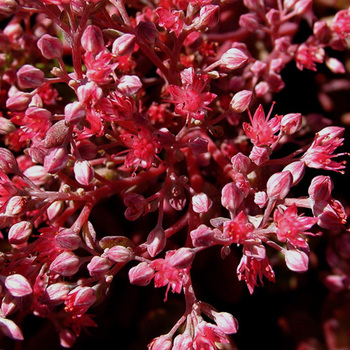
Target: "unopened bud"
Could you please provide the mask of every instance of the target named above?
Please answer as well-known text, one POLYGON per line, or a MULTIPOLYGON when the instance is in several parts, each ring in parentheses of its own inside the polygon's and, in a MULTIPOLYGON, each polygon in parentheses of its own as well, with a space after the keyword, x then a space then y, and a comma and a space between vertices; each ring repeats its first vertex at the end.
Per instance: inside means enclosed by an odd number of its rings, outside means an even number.
POLYGON ((298 249, 294 249, 292 250, 284 250, 286 264, 288 268, 292 271, 299 272, 304 272, 308 270, 309 257, 308 256, 305 252, 297 250, 298 249))
POLYGON ((212 311, 212 315, 214 316, 214 319, 220 330, 226 334, 232 334, 237 333, 238 329, 238 322, 236 318, 235 318, 230 314, 226 312, 220 312, 212 311))
POLYGON ((64 251, 54 259, 50 265, 49 270, 62 276, 71 276, 78 272, 80 265, 80 259, 73 253, 69 251, 64 251))
POLYGON ((127 33, 114 40, 112 47, 112 53, 119 56, 122 56, 131 54, 134 48, 136 42, 136 38, 135 35, 127 33))
POLYGON ((49 148, 58 147, 62 145, 66 138, 69 130, 68 126, 66 124, 65 120, 60 120, 49 128, 44 139, 44 144, 46 148, 49 148))
POLYGON ((31 235, 33 226, 32 226, 31 222, 27 221, 21 221, 11 226, 11 227, 8 234, 8 239, 10 244, 14 244, 17 245, 25 243, 31 235))
POLYGON ((16 274, 6 277, 5 282, 5 286, 13 297, 22 297, 31 294, 33 291, 31 286, 27 279, 23 276, 19 274, 16 274))
POLYGON ((3 117, 0 117, 0 135, 7 135, 15 131, 16 129, 16 127, 10 120, 3 117))
POLYGON ((194 259, 195 255, 195 253, 193 249, 184 247, 177 250, 174 253, 169 259, 169 265, 170 265, 175 268, 182 269, 189 267, 192 263, 194 259))
POLYGON ((75 102, 67 104, 64 109, 65 119, 68 123, 75 124, 77 124, 85 119, 86 115, 86 110, 83 104, 79 102, 75 101, 75 102))
POLYGON ((22 91, 17 91, 7 99, 6 103, 6 107, 11 110, 16 111, 23 111, 28 108, 28 106, 33 96, 29 93, 21 92, 22 91))
POLYGON ((103 34, 100 28, 94 25, 90 25, 88 26, 87 26, 81 38, 81 44, 84 49, 88 52, 96 53, 100 52, 104 50, 104 45, 103 34))
POLYGON ((90 276, 94 277, 95 276, 100 276, 104 274, 104 273, 108 271, 111 265, 108 259, 98 256, 94 256, 91 260, 89 264, 88 263, 87 268, 90 274, 90 276))
POLYGON ((50 149, 47 155, 45 156, 44 161, 44 167, 47 172, 52 174, 56 173, 64 168, 67 164, 69 160, 69 158, 68 154, 64 148, 60 147, 56 148, 54 148, 50 149))
POLYGON ((243 174, 245 174, 248 172, 251 162, 249 158, 243 154, 239 152, 240 153, 235 154, 231 159, 232 166, 233 170, 234 170, 243 174))
POLYGON ((55 237, 56 246, 59 248, 63 249, 72 250, 78 249, 81 243, 81 239, 79 235, 76 234, 73 230, 69 229, 61 229, 55 237))
POLYGON ((192 197, 192 207, 194 212, 199 213, 206 213, 211 208, 212 204, 212 202, 210 198, 204 193, 198 193, 192 197))
POLYGON ((130 269, 128 274, 129 276, 130 283, 133 284, 137 285, 144 286, 148 285, 151 281, 153 277, 155 272, 154 271, 146 262, 141 262, 136 266, 130 269))
POLYGON ((281 126, 284 133, 288 135, 294 134, 296 132, 301 128, 302 122, 302 118, 300 113, 291 113, 283 116, 281 120, 281 126))
POLYGON ((147 250, 151 257, 153 257, 160 253, 164 248, 166 243, 166 239, 164 230, 161 226, 157 225, 148 235, 147 240, 147 250))
POLYGON ((109 259, 115 262, 125 262, 130 261, 133 257, 134 256, 133 252, 129 249, 125 247, 120 245, 116 245, 107 250, 106 255, 109 259))
POLYGON ((159 35, 159 33, 155 26, 152 22, 147 21, 141 21, 136 27, 135 29, 138 42, 144 45, 154 47, 158 39, 159 35))
POLYGON ((25 89, 31 88, 35 88, 41 86, 44 81, 45 76, 43 71, 34 67, 31 65, 25 64, 27 65, 24 65, 18 70, 17 75, 17 80, 20 88, 25 89))
POLYGON ((246 64, 248 60, 248 57, 240 50, 236 48, 232 48, 223 54, 220 60, 221 64, 222 65, 228 69, 232 70, 240 68, 246 64))
POLYGON ((252 92, 247 90, 242 90, 234 95, 230 103, 230 108, 236 113, 241 113, 248 109, 252 96, 252 92))
POLYGON ((42 54, 44 58, 49 59, 55 59, 60 58, 63 54, 63 45, 61 41, 59 39, 48 34, 45 34, 38 40, 37 45, 42 54))
POLYGON ((39 165, 35 165, 26 169, 23 174, 28 178, 35 184, 39 186, 45 184, 51 176, 51 175, 47 173, 43 166, 39 165))
POLYGON ((235 183, 232 182, 227 184, 223 187, 221 194, 221 202, 224 207, 230 211, 234 212, 239 206, 242 202, 244 198, 242 191, 237 187, 235 183))
POLYGON ((0 14, 3 15, 7 16, 11 15, 15 13, 18 7, 18 3, 14 0, 0 0, 0 14))
POLYGON ((16 173, 20 172, 19 171, 18 164, 15 157, 14 156, 10 151, 5 148, 0 148, 0 171, 1 171, 7 174, 16 173))
POLYGON ((214 26, 218 23, 219 19, 219 11, 220 9, 218 5, 206 5, 201 8, 199 16, 199 23, 198 27, 203 27, 214 26))
POLYGON ((74 170, 75 178, 79 184, 83 185, 84 186, 88 186, 91 182, 95 175, 95 173, 94 169, 88 161, 84 160, 85 161, 76 161, 74 165, 74 170))
POLYGON ((27 197, 19 196, 12 196, 8 201, 6 205, 6 208, 5 215, 10 216, 18 216, 24 214, 24 213, 27 209, 27 197))
POLYGON ((267 194, 270 199, 282 199, 286 197, 289 192, 292 185, 293 179, 292 174, 288 171, 284 171, 282 172, 276 173, 272 175, 269 179, 267 183, 267 194))
POLYGON ((141 88, 142 84, 139 78, 135 75, 124 75, 119 81, 117 87, 120 92, 127 96, 131 96, 136 94, 141 88))
POLYGON ((293 182, 292 184, 293 186, 300 182, 303 177, 305 173, 305 166, 304 162, 300 161, 296 161, 286 166, 283 170, 284 171, 290 171, 290 174, 291 172, 293 178, 293 182))
POLYGON ((191 151, 194 155, 196 155, 204 153, 208 151, 208 140, 201 137, 194 137, 189 140, 188 145, 191 151))

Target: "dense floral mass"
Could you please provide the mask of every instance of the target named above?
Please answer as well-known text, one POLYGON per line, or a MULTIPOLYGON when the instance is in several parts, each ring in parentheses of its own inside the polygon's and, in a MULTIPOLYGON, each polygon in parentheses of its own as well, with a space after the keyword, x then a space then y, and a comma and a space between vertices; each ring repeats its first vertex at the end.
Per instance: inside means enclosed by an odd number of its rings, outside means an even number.
MULTIPOLYGON (((341 54, 348 51, 350 36, 350 10, 344 6, 328 9, 327 18, 315 11, 316 1, 308 0, 71 0, 0 0, 0 245, 0 332, 16 342, 24 340, 26 314, 51 321, 62 347, 72 348, 80 335, 99 325, 93 310, 113 293, 112 283, 125 271, 130 284, 164 289, 164 303, 177 294, 183 298, 183 314, 165 333, 148 340, 148 350, 203 350, 234 349, 234 334, 238 332, 239 318, 214 307, 198 297, 195 287, 200 283, 191 272, 198 256, 220 248, 208 257, 220 260, 234 254, 237 258, 230 271, 252 293, 266 282, 278 282, 277 266, 283 265, 294 273, 307 272, 314 255, 311 242, 323 235, 331 236, 327 257, 332 270, 323 281, 333 291, 345 291, 350 287, 349 242, 346 207, 331 195, 334 188, 333 174, 345 174, 344 128, 318 114, 310 116, 296 110, 284 110, 277 97, 285 88, 284 73, 291 66, 300 71, 328 70, 327 74, 337 77, 348 73, 341 54), (108 228, 107 212, 116 218, 117 225, 108 228), (97 223, 95 212, 104 205, 106 216, 100 210, 97 223)), ((322 107, 332 103, 326 86, 319 94, 322 107)), ((342 83, 341 79, 329 80, 328 89, 342 83)), ((325 326, 325 338, 330 345, 329 327, 325 326)))

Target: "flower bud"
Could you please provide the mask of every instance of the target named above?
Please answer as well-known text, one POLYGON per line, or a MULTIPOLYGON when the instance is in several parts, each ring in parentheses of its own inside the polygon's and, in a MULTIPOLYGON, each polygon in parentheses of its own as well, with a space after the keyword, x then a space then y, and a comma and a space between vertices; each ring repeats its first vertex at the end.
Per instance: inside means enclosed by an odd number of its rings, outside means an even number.
POLYGON ((320 175, 313 178, 309 187, 308 191, 309 195, 315 202, 322 201, 326 201, 330 198, 332 190, 333 190, 333 183, 330 177, 328 176, 324 176, 320 175))
POLYGON ((142 84, 139 78, 135 75, 124 75, 119 81, 119 82, 117 86, 118 90, 123 94, 127 96, 131 96, 136 94, 141 88, 142 84))
POLYGON ((5 148, 0 148, 0 171, 1 171, 7 174, 16 173, 20 172, 19 171, 17 160, 11 152, 5 148))
POLYGON ((281 124, 282 130, 285 134, 289 135, 293 134, 298 131, 301 127, 302 123, 302 118, 300 113, 291 113, 283 116, 281 120, 281 124))
POLYGON ((148 350, 171 350, 172 348, 172 343, 171 338, 172 337, 163 335, 161 336, 156 338, 152 340, 153 341, 149 344, 148 345, 148 350))
POLYGON ((5 335, 15 340, 24 340, 22 332, 18 326, 11 320, 0 316, 0 329, 4 335, 5 335))
POLYGON ((44 144, 46 148, 50 148, 57 147, 61 146, 65 140, 68 134, 69 128, 66 124, 65 120, 60 120, 49 128, 49 129, 46 133, 44 140, 44 144))
POLYGON ((76 234, 73 230, 69 229, 61 229, 55 237, 55 242, 57 247, 63 249, 71 250, 75 250, 78 249, 81 243, 81 239, 79 235, 76 234))
POLYGON ((269 147, 264 147, 254 146, 249 155, 249 157, 255 164, 259 166, 268 161, 272 151, 269 147))
POLYGON ((6 103, 6 107, 11 110, 19 112, 19 111, 23 111, 28 108, 28 106, 33 96, 29 93, 21 92, 22 91, 17 91, 7 99, 6 103))
POLYGON ((104 50, 104 45, 103 34, 100 28, 94 25, 91 25, 87 26, 81 38, 81 44, 82 46, 87 52, 98 53, 104 50))
POLYGON ((245 174, 248 172, 251 162, 249 158, 243 154, 239 152, 240 153, 235 154, 231 159, 232 166, 233 170, 234 170, 243 174, 245 174))
POLYGON ((214 26, 218 23, 219 19, 219 11, 220 9, 218 5, 206 5, 202 7, 201 6, 199 17, 199 23, 198 28, 203 27, 214 26))
POLYGON ((230 334, 237 333, 238 329, 238 322, 236 318, 235 318, 230 314, 226 312, 220 312, 212 311, 212 315, 214 316, 214 320, 221 331, 226 334, 230 334))
POLYGON ((33 291, 31 286, 27 279, 23 276, 19 274, 16 274, 6 277, 5 282, 5 286, 8 290, 11 295, 15 297, 22 297, 31 294, 33 291))
POLYGON ((268 202, 268 198, 266 192, 262 191, 258 191, 260 192, 256 192, 254 198, 254 203, 258 205, 261 209, 262 208, 266 206, 268 202))
POLYGON ((130 269, 128 274, 129 276, 130 283, 135 285, 144 286, 148 285, 151 281, 154 275, 154 270, 145 262, 141 262, 136 266, 130 269))
POLYGON ((129 249, 125 247, 120 245, 116 245, 107 250, 105 254, 111 260, 115 262, 126 262, 130 261, 133 257, 134 256, 133 252, 129 249))
POLYGON ((51 175, 47 173, 43 166, 39 165, 35 165, 26 169, 23 174, 33 182, 34 184, 39 186, 45 184, 51 176, 51 175))
POLYGON ((205 153, 208 151, 208 140, 201 137, 193 137, 195 138, 191 138, 188 142, 188 145, 191 151, 194 155, 205 153))
POLYGON ((73 253, 69 251, 64 251, 55 258, 50 265, 49 270, 62 276, 71 276, 78 272, 80 265, 80 259, 73 253))
POLYGON ((151 257, 153 257, 160 253, 164 248, 166 244, 166 239, 164 230, 161 226, 157 225, 148 235, 147 240, 147 250, 151 257))
POLYGON ((195 253, 193 249, 184 247, 175 251, 175 252, 169 259, 169 265, 175 268, 179 269, 183 269, 188 267, 191 266, 195 256, 195 253))
POLYGON ((147 21, 140 21, 140 22, 136 27, 135 29, 136 33, 136 37, 139 43, 145 45, 152 47, 154 47, 159 37, 159 33, 155 26, 152 22, 147 21))
POLYGON ((100 276, 107 272, 109 269, 111 265, 108 259, 98 256, 93 256, 93 257, 90 262, 87 266, 87 268, 89 272, 92 277, 96 276, 100 276))
POLYGON ((50 285, 46 288, 45 293, 42 298, 42 300, 45 304, 54 305, 58 305, 64 302, 66 295, 69 293, 70 289, 68 285, 66 283, 62 282, 58 282, 50 285))
POLYGON ((44 58, 49 59, 56 59, 62 57, 63 53, 63 45, 61 41, 59 39, 48 34, 45 34, 38 40, 37 45, 42 54, 44 58))
POLYGON ((212 202, 206 194, 202 192, 197 194, 192 197, 192 207, 194 212, 199 213, 204 213, 208 212, 212 205, 212 202))
POLYGON ((299 272, 304 272, 308 270, 309 257, 308 256, 305 252, 297 250, 298 249, 293 249, 291 250, 284 250, 286 264, 288 268, 292 271, 299 272))
POLYGON ((7 135, 15 131, 16 129, 16 127, 10 120, 3 117, 0 117, 0 135, 7 135))
POLYGON ((203 224, 202 224, 196 229, 191 231, 190 234, 192 241, 193 247, 209 246, 213 245, 215 242, 215 231, 203 224))
POLYGON ((48 207, 47 211, 47 215, 49 220, 51 221, 53 220, 63 211, 64 205, 63 201, 55 201, 48 207))
POLYGON ((249 31, 253 32, 253 31, 257 30, 260 26, 260 23, 258 15, 255 13, 244 13, 246 14, 242 14, 239 19, 239 23, 240 27, 245 28, 249 31))
POLYGON ((84 160, 85 161, 76 161, 74 165, 74 169, 75 177, 78 183, 84 186, 88 186, 90 184, 94 177, 95 173, 94 169, 88 161, 84 160))
POLYGON ((298 15, 301 15, 306 13, 307 11, 311 9, 312 5, 312 0, 300 0, 295 4, 294 8, 294 12, 298 15))
POLYGON ((0 0, 0 14, 3 15, 7 16, 11 15, 15 13, 18 7, 18 3, 14 0, 0 0))
POLYGON ((18 70, 17 75, 17 79, 19 87, 23 89, 34 88, 41 86, 43 84, 45 76, 43 71, 34 67, 31 65, 25 64, 27 65, 24 65, 18 70))
POLYGON ((325 61, 326 65, 333 73, 338 74, 344 74, 346 71, 344 66, 340 61, 335 58, 331 57, 327 57, 325 61))
POLYGON ((248 90, 243 90, 236 93, 231 100, 230 104, 230 108, 236 113, 241 113, 248 109, 252 96, 252 92, 248 90))
POLYGON ((284 171, 290 171, 291 175, 292 173, 293 180, 292 184, 293 186, 300 182, 303 177, 305 173, 305 166, 304 162, 300 161, 296 161, 286 166, 283 170, 284 171))
POLYGON ((112 53, 118 56, 122 56, 131 54, 134 48, 136 42, 136 38, 135 35, 127 33, 114 40, 112 47, 112 53))
POLYGON ((44 159, 44 167, 47 172, 53 174, 58 172, 64 168, 67 164, 69 160, 69 157, 67 152, 64 148, 60 147, 56 148, 54 148, 50 149, 44 159))
POLYGON ((85 119, 86 115, 86 110, 84 106, 84 105, 79 102, 75 101, 75 102, 67 104, 65 107, 64 111, 65 117, 65 121, 72 124, 77 124, 85 119))
POLYGON ((62 329, 59 333, 60 345, 64 348, 72 348, 76 340, 76 336, 71 330, 67 329, 62 329))
POLYGON ((24 214, 27 209, 27 198, 22 196, 12 196, 7 203, 6 208, 5 215, 10 216, 18 216, 24 214))
POLYGON ((10 244, 14 244, 17 245, 25 243, 31 235, 33 226, 32 226, 31 222, 27 221, 21 221, 11 226, 11 227, 8 234, 8 239, 10 244))
POLYGON ((231 48, 223 54, 220 60, 221 64, 222 65, 226 68, 231 70, 240 68, 247 63, 248 59, 248 57, 240 50, 236 48, 231 48))
POLYGON ((266 191, 269 198, 273 200, 278 199, 282 199, 286 197, 289 192, 292 185, 293 178, 290 172, 291 171, 284 171, 282 172, 276 173, 272 175, 269 179, 267 183, 267 191, 266 191))
POLYGON ((235 183, 232 182, 227 184, 223 187, 221 194, 221 202, 224 207, 230 211, 233 212, 237 209, 242 202, 244 198, 242 191, 237 187, 235 183))

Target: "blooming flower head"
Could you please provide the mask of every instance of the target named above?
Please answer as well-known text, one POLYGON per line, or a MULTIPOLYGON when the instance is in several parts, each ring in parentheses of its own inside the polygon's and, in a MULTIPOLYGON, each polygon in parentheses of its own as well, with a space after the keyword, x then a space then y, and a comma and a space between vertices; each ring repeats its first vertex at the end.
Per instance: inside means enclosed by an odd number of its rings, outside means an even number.
POLYGON ((277 138, 276 133, 280 130, 280 126, 281 116, 276 115, 276 116, 270 119, 270 116, 272 112, 272 106, 266 118, 262 105, 259 105, 253 117, 251 115, 249 111, 250 124, 245 122, 243 124, 243 128, 248 138, 250 138, 252 142, 255 146, 264 146, 262 145, 270 146, 275 142, 277 138))
POLYGON ((168 86, 168 91, 172 98, 169 102, 176 104, 175 109, 176 113, 184 116, 188 116, 191 118, 199 120, 204 120, 205 114, 205 110, 209 110, 208 105, 215 99, 216 95, 209 92, 203 92, 208 82, 208 77, 204 75, 200 75, 196 73, 193 67, 189 67, 181 72, 181 78, 182 86, 172 85, 168 86))
POLYGON ((301 248, 306 248, 307 244, 304 238, 300 235, 312 235, 312 233, 306 231, 309 229, 317 222, 317 218, 311 217, 306 217, 302 215, 298 215, 297 208, 295 204, 291 205, 291 206, 284 210, 280 207, 277 208, 274 213, 274 220, 276 224, 277 228, 276 234, 278 239, 282 242, 287 241, 291 243, 296 247, 301 248))
POLYGON ((341 146, 344 139, 341 137, 345 129, 338 127, 326 127, 316 134, 315 138, 312 144, 308 149, 301 159, 308 167, 320 169, 331 170, 342 172, 345 167, 345 162, 341 162, 339 163, 331 159, 346 154, 346 153, 333 154, 337 147, 341 146))

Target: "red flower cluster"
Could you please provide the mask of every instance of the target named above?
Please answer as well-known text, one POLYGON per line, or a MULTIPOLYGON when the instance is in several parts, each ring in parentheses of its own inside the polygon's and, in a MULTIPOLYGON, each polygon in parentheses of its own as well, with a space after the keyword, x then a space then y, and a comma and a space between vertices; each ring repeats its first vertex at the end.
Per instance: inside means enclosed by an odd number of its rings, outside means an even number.
MULTIPOLYGON (((333 182, 328 175, 316 175, 307 186, 308 192, 298 196, 298 186, 310 168, 344 173, 346 162, 333 160, 347 154, 336 150, 343 145, 344 128, 309 122, 308 117, 299 113, 273 114, 274 95, 284 89, 283 72, 289 64, 298 69, 316 71, 324 64, 334 73, 346 73, 345 66, 331 53, 347 49, 350 32, 350 10, 342 9, 327 20, 316 20, 310 0, 248 0, 240 1, 190 0, 155 0, 149 1, 93 0, 0 0, 0 18, 5 26, 0 31, 0 222, 2 251, 0 255, 0 331, 14 340, 23 340, 23 333, 14 316, 29 312, 53 322, 63 347, 71 347, 84 328, 97 326, 91 315, 94 306, 105 298, 113 280, 122 269, 127 270, 130 283, 144 287, 153 281, 155 288, 166 287, 165 301, 169 291, 183 295, 186 306, 182 316, 168 333, 149 341, 148 348, 154 350, 216 350, 220 343, 230 344, 229 334, 237 333, 238 321, 229 313, 216 311, 213 307, 197 299, 191 273, 197 255, 219 245, 222 257, 239 252, 238 266, 232 266, 239 280, 245 282, 250 293, 265 280, 275 281, 274 265, 282 264, 296 273, 308 270, 310 250, 308 238, 327 230, 347 240, 345 207, 331 196, 333 182), (95 228, 91 218, 97 205, 110 197, 118 198, 119 204, 113 209, 120 220, 140 222, 142 227, 134 232, 121 223, 112 235, 105 235, 95 228), (309 26, 309 35, 302 43, 297 36, 301 24, 309 26)), ((331 276, 326 283, 348 288, 349 268, 338 273, 342 282, 331 276)), ((100 227, 109 225, 102 216, 100 227)))

